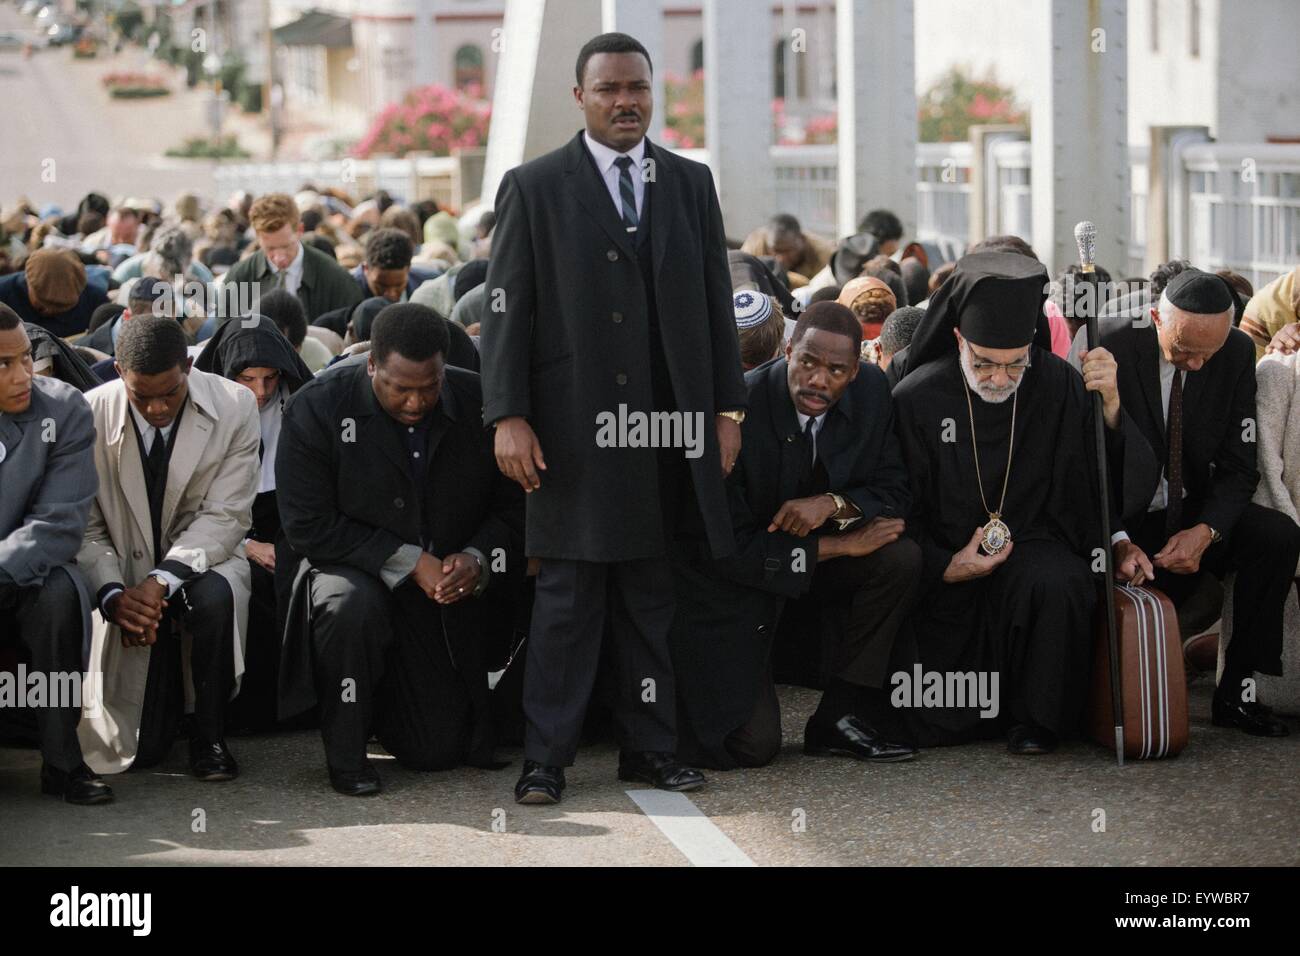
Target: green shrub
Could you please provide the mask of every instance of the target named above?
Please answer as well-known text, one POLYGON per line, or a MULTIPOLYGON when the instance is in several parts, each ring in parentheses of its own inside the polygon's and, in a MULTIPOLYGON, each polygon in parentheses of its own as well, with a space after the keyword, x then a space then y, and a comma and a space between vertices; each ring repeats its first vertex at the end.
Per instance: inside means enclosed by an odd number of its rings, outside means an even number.
POLYGON ((226 135, 215 145, 210 139, 203 137, 193 137, 186 139, 182 145, 166 150, 165 156, 176 158, 217 159, 246 158, 251 155, 240 147, 234 135, 226 135))

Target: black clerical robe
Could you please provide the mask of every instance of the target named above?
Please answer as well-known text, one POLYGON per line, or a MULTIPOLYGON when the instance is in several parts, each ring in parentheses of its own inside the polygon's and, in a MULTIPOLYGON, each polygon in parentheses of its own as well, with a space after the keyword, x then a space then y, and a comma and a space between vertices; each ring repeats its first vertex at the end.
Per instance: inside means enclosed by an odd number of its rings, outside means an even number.
MULTIPOLYGON (((910 621, 923 674, 939 671, 947 686, 950 674, 973 672, 998 679, 997 712, 982 706, 916 706, 920 697, 900 680, 887 691, 921 744, 955 743, 1000 732, 1010 723, 1033 723, 1059 734, 1072 732, 1079 718, 1088 681, 1091 621, 1098 590, 1102 541, 1091 400, 1077 371, 1037 345, 1016 399, 1015 447, 1002 515, 1015 541, 1011 556, 988 577, 948 584, 942 577, 954 553, 966 547, 975 529, 990 520, 979 495, 964 377, 955 351, 910 372, 894 391, 898 435, 911 482, 913 504, 906 526, 924 550, 922 592, 910 621)), ((971 394, 983 486, 989 509, 997 510, 1006 471, 1013 402, 989 403, 971 394)), ((1125 431, 1106 432, 1112 475, 1122 475, 1126 466, 1125 431)), ((1111 499, 1119 503, 1122 482, 1115 481, 1111 499)))

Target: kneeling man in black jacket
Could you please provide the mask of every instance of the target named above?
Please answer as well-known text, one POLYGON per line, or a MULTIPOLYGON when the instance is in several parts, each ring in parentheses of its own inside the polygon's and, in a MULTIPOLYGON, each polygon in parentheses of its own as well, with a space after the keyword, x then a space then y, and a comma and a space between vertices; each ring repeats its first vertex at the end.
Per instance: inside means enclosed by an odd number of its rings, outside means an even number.
POLYGON ((370 354, 338 364, 299 389, 286 406, 275 464, 282 528, 293 551, 303 557, 294 585, 281 668, 280 713, 284 718, 318 703, 331 783, 340 794, 365 795, 379 792, 380 779, 366 755, 372 732, 401 764, 418 769, 443 769, 465 763, 488 765, 492 759, 486 663, 483 657, 484 593, 522 575, 523 493, 497 470, 491 436, 482 426, 479 375, 444 364, 449 341, 446 321, 418 305, 396 304, 384 309, 373 322, 370 354))
POLYGON ((718 769, 763 765, 773 759, 781 746, 780 713, 771 674, 772 641, 786 600, 812 593, 849 604, 849 619, 833 651, 832 678, 805 730, 804 753, 841 755, 872 761, 909 759, 916 750, 887 740, 874 728, 874 715, 887 705, 885 687, 889 658, 899 626, 912 600, 921 563, 919 546, 901 535, 909 498, 907 477, 895 436, 889 386, 879 368, 859 361, 862 329, 850 309, 832 302, 818 302, 803 310, 784 355, 746 373, 749 409, 742 427, 742 451, 728 482, 738 555, 723 561, 711 560, 702 533, 680 535, 674 547, 678 607, 671 643, 678 682, 680 752, 683 760, 718 769))

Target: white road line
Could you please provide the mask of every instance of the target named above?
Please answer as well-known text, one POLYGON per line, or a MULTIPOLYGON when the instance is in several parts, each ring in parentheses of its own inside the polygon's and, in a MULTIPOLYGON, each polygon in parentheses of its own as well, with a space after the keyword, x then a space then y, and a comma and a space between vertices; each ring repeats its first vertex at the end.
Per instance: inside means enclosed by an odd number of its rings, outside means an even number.
POLYGON ((645 814, 694 866, 720 866, 751 867, 757 865, 733 842, 684 794, 651 789, 625 791, 645 814))

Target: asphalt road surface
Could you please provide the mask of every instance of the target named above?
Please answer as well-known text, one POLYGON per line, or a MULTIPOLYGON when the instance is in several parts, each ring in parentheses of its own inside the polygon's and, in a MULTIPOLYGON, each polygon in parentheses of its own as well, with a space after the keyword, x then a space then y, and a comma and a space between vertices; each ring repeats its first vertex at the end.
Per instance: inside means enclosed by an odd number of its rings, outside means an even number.
MULTIPOLYGON (((167 202, 186 189, 208 194, 212 185, 212 162, 165 158, 164 151, 190 137, 208 132, 203 94, 174 82, 171 96, 142 100, 112 100, 100 83, 106 73, 125 70, 159 72, 160 67, 138 48, 128 48, 121 56, 74 60, 70 46, 33 51, 29 59, 16 51, 0 51, 0 130, 4 130, 0 156, 0 199, 6 206, 24 194, 36 207, 53 202, 70 212, 82 196, 93 190, 109 195, 160 197, 167 202)), ((8 2, 0 5, 0 30, 30 31, 32 22, 8 2)))
POLYGON ((1045 758, 1012 757, 999 742, 928 750, 911 763, 869 767, 845 759, 804 757, 800 748, 803 723, 817 701, 814 691, 781 688, 786 747, 772 766, 759 770, 709 774, 708 788, 683 798, 618 782, 614 747, 587 748, 580 755, 561 805, 521 808, 510 798, 521 755, 507 749, 508 769, 408 772, 375 751, 386 792, 369 800, 341 797, 329 789, 318 736, 309 731, 230 740, 243 774, 230 784, 202 784, 187 776, 182 741, 164 766, 112 778, 118 802, 102 807, 73 807, 38 793, 39 753, 0 748, 0 864, 41 865, 725 865, 1295 865, 1300 862, 1300 807, 1295 797, 1300 771, 1300 732, 1281 740, 1262 740, 1209 726, 1209 685, 1203 680, 1192 688, 1192 745, 1173 761, 1130 762, 1121 771, 1108 753, 1088 743, 1076 742, 1045 758))

